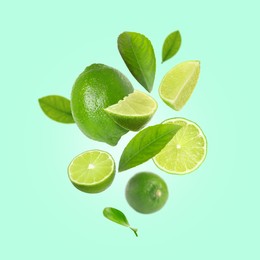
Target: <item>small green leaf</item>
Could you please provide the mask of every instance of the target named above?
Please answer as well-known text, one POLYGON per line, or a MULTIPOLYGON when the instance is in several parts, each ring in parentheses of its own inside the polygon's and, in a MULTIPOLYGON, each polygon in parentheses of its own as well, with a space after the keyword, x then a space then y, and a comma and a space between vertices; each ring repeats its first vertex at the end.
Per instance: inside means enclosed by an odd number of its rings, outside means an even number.
POLYGON ((50 118, 58 122, 65 123, 74 123, 74 120, 71 112, 70 101, 66 98, 61 96, 53 95, 49 95, 51 96, 46 96, 41 98, 38 100, 41 108, 46 115, 50 118))
POLYGON ((181 126, 175 125, 160 124, 158 125, 148 127, 141 131, 128 143, 123 152, 120 159, 119 166, 119 172, 129 169, 145 162, 153 157, 161 151, 165 146, 173 137, 177 133, 181 126))
POLYGON ((175 31, 167 36, 164 42, 162 52, 162 63, 167 60, 173 57, 178 51, 181 45, 181 35, 179 31, 175 31))
POLYGON ((128 227, 134 232, 136 236, 138 236, 137 231, 137 229, 130 226, 128 221, 125 215, 121 211, 111 207, 106 207, 103 211, 103 215, 110 220, 118 224, 128 227))
POLYGON ((147 91, 151 92, 153 87, 156 69, 156 60, 153 47, 149 39, 143 35, 139 33, 133 32, 125 32, 120 34, 118 38, 118 48, 121 55, 126 65, 132 74, 136 79, 147 91))

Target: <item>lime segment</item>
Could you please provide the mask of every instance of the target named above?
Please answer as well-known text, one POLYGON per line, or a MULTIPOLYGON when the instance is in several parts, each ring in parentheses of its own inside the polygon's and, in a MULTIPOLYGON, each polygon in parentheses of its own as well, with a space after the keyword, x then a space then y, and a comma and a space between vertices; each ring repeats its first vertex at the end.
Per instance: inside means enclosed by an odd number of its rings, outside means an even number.
POLYGON ((106 152, 98 150, 92 150, 83 153, 75 157, 69 165, 68 170, 69 177, 74 186, 80 190, 86 192, 91 193, 95 193, 100 192, 104 190, 110 186, 114 178, 115 172, 115 164, 113 159, 110 154, 106 152))
POLYGON ((186 103, 190 97, 197 83, 199 77, 200 69, 200 61, 187 61, 182 63, 181 63, 176 66, 169 71, 163 78, 159 88, 159 92, 160 96, 165 103, 172 108, 176 110, 181 110, 186 103))
POLYGON ((161 152, 154 157, 153 159, 156 165, 161 169, 166 172, 174 174, 186 174, 191 172, 198 168, 202 163, 206 157, 207 147, 206 137, 198 125, 186 119, 182 118, 174 118, 174 119, 165 120, 164 124, 174 124, 182 126, 182 127, 167 145, 163 148, 161 152))
POLYGON ((156 111, 157 109, 157 102, 153 98, 146 94, 142 92, 135 90, 134 92, 125 97, 116 104, 110 106, 105 108, 105 112, 119 125, 125 129, 133 131, 137 131, 144 127, 150 120, 156 111))

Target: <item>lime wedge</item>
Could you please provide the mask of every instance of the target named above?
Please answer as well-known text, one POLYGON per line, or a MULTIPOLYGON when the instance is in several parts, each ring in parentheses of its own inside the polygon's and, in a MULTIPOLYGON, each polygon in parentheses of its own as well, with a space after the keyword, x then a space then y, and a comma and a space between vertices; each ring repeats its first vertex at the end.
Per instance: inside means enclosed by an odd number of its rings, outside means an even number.
POLYGON ((113 181, 115 174, 115 164, 113 159, 111 155, 106 152, 98 150, 92 150, 83 153, 75 157, 70 164, 68 168, 68 174, 71 181, 74 186, 80 190, 84 192, 91 193, 97 193, 102 191, 106 189, 110 186, 113 181))
POLYGON ((157 109, 157 102, 153 98, 146 94, 142 92, 136 90, 127 96, 122 100, 121 100, 116 104, 110 106, 104 109, 115 122, 122 127, 128 130, 137 131, 144 127, 150 120, 156 111, 157 109))
POLYGON ((199 126, 192 122, 186 119, 182 118, 176 118, 167 120, 162 124, 174 124, 182 126, 182 127, 172 139, 153 159, 155 164, 161 169, 166 172, 174 174, 186 174, 191 172, 198 168, 202 163, 206 157, 207 147, 207 143, 206 138, 199 126))
POLYGON ((159 94, 162 99, 167 105, 176 110, 181 110, 186 103, 190 97, 197 83, 199 77, 200 69, 200 61, 187 61, 182 63, 181 63, 176 66, 169 71, 163 78, 159 88, 159 94))

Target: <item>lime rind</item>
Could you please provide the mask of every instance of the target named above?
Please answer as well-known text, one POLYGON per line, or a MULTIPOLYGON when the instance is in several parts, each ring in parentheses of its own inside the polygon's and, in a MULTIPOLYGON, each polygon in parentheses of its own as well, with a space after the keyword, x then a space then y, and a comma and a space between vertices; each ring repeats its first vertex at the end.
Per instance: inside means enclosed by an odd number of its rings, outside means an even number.
POLYGON ((133 209, 140 213, 147 214, 153 213, 159 211, 165 204, 168 199, 168 195, 169 193, 168 188, 166 183, 159 175, 149 172, 140 172, 135 175, 129 180, 125 189, 125 196, 128 203, 133 209))
POLYGON ((91 193, 96 193, 105 190, 109 186, 110 186, 114 178, 115 172, 115 165, 114 161, 112 157, 109 153, 99 150, 89 150, 91 151, 84 152, 75 157, 70 164, 68 168, 68 172, 69 178, 74 186, 80 190, 91 193))
POLYGON ((169 123, 181 125, 185 128, 179 130, 179 131, 173 138, 165 147, 162 151, 153 158, 153 160, 157 167, 166 172, 172 174, 180 175, 184 175, 192 172, 199 168, 205 160, 207 153, 207 146, 208 146, 206 137, 200 127, 195 123, 191 121, 184 118, 172 118, 174 119, 169 119, 163 122, 162 124, 169 123), (184 146, 181 152, 182 154, 186 153, 188 157, 180 158, 177 147, 178 143, 177 141, 178 139, 182 141, 181 145, 184 146), (197 138, 197 142, 199 137, 202 145, 196 146, 192 146, 192 149, 188 148, 185 152, 185 147, 190 142, 194 142, 197 138), (189 139, 189 137, 187 134, 187 127, 192 128, 197 131, 197 136, 193 137, 193 139, 189 139), (202 157, 198 160, 194 157, 198 156, 198 153, 202 157), (179 170, 176 170, 176 163, 179 167, 179 170), (172 147, 176 144, 176 149, 172 147), (164 163, 160 162, 160 157, 164 163), (175 158, 176 160, 171 159, 175 158))

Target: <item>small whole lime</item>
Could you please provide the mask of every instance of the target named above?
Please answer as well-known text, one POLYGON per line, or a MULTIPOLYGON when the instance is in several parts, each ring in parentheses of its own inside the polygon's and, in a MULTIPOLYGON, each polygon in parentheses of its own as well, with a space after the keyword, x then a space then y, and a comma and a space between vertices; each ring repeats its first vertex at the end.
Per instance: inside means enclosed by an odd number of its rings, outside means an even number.
POLYGON ((115 146, 118 142, 122 135, 126 134, 127 130, 121 127, 117 124, 105 113, 104 108, 115 104, 129 94, 133 92, 133 88, 129 80, 119 71, 113 68, 103 64, 92 64, 83 71, 76 80, 72 89, 71 96, 71 107, 73 118, 80 129, 84 134, 90 138, 98 141, 105 142, 110 145, 115 146))
POLYGON ((132 177, 128 182, 126 188, 125 194, 128 202, 130 206, 138 212, 145 214, 153 213, 161 209, 165 204, 168 198, 168 189, 166 184, 164 180, 156 174, 148 172, 140 172, 132 177))

